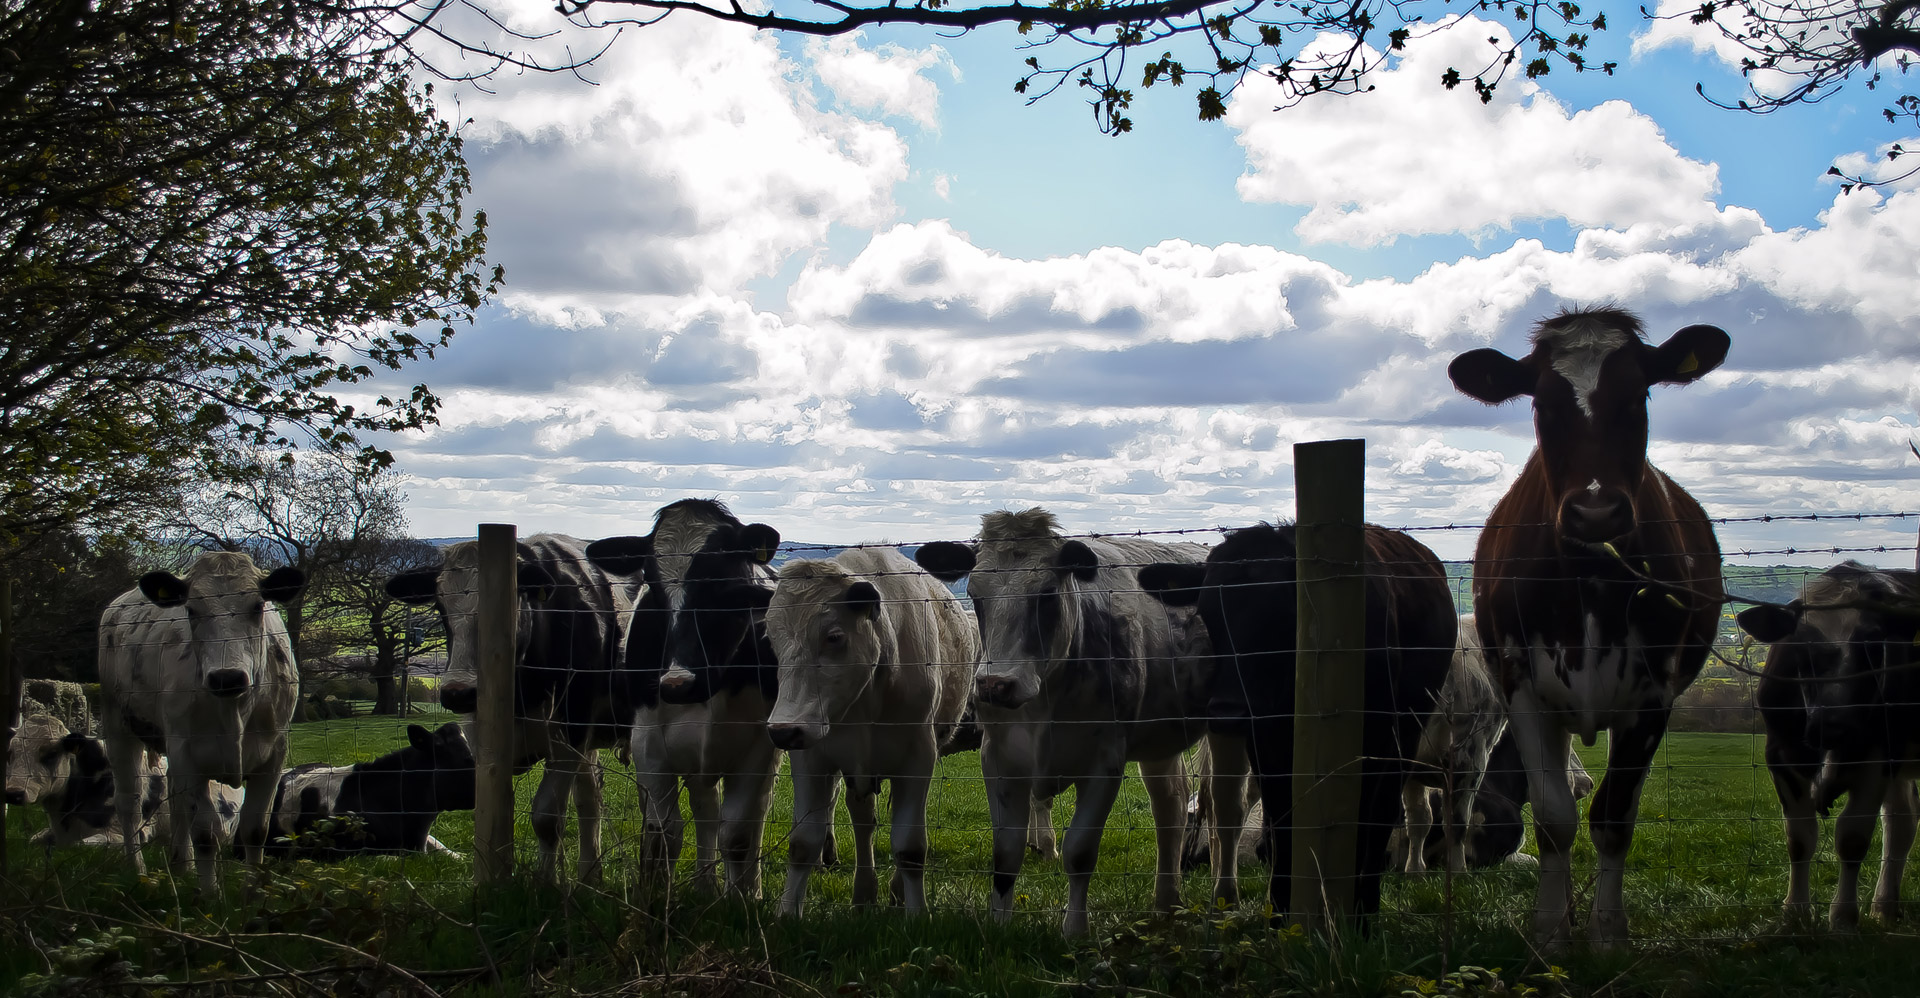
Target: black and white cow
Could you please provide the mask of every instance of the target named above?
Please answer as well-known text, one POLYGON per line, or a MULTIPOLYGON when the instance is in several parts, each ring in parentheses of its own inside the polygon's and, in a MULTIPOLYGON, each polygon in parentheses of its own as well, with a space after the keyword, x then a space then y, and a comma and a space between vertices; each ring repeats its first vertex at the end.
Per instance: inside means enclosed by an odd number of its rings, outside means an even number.
MULTIPOLYGON (((578 540, 555 534, 537 534, 517 542, 517 616, 515 632, 512 757, 516 774, 544 759, 545 767, 533 801, 533 825, 539 845, 539 877, 550 882, 556 879, 568 798, 574 796, 580 842, 576 868, 580 882, 595 883, 601 878, 600 839, 603 804, 599 749, 618 746, 632 714, 620 669, 622 633, 633 603, 630 587, 589 563, 578 540)), ((407 603, 437 606, 448 634, 448 665, 439 688, 443 707, 470 717, 477 705, 478 659, 479 542, 463 540, 444 549, 441 565, 400 573, 387 580, 387 593, 407 603)))
POLYGON ((1874 913, 1888 924, 1898 919, 1901 881, 1920 813, 1914 782, 1920 774, 1920 581, 1914 571, 1877 569, 1849 560, 1807 581, 1800 598, 1787 606, 1757 605, 1739 613, 1741 628, 1771 646, 1755 699, 1766 729, 1765 757, 1783 812, 1791 869, 1784 913, 1791 922, 1811 919, 1810 866, 1819 841, 1819 819, 1842 794, 1848 801, 1835 823, 1835 850, 1840 867, 1828 921, 1834 929, 1852 929, 1859 921, 1858 880, 1879 813, 1884 813, 1882 864, 1872 903, 1874 913))
MULTIPOLYGON (((1087 932, 1087 894, 1103 831, 1129 761, 1139 761, 1157 831, 1156 907, 1166 911, 1179 903, 1179 878, 1187 796, 1182 753, 1206 733, 1206 692, 1211 670, 1202 628, 1191 623, 1191 611, 1167 610, 1140 591, 1138 566, 1160 561, 1198 561, 1206 552, 1200 545, 1113 538, 1065 539, 1052 513, 1036 508, 985 514, 978 545, 941 542, 921 546, 915 559, 936 577, 951 583, 971 574, 968 591, 983 635, 983 659, 975 683, 976 706, 983 728, 982 764, 994 827, 992 913, 1002 922, 1011 916, 1016 879, 1024 857, 1033 800, 1076 788, 1075 810, 1064 837, 1063 858, 1070 890, 1063 929, 1070 936, 1087 932)), ((1215 870, 1233 870, 1236 864, 1223 858, 1215 870)), ((1234 786, 1216 797, 1238 796, 1238 781, 1234 786)))
MULTIPOLYGON (((1519 852, 1526 828, 1522 809, 1530 802, 1527 772, 1511 729, 1506 729, 1492 747, 1468 821, 1457 835, 1464 870, 1477 870, 1499 865, 1538 865, 1535 857, 1519 852)), ((1425 836, 1423 863, 1430 868, 1442 865, 1448 860, 1445 833, 1441 827, 1431 826, 1425 836)), ((1576 801, 1590 795, 1594 782, 1575 753, 1569 751, 1567 775, 1576 801)), ((1404 866, 1406 837, 1396 834, 1390 861, 1404 866)), ((1439 800, 1439 790, 1426 790, 1430 807, 1439 800)))
MULTIPOLYGON (((117 816, 121 829, 138 827, 147 750, 167 757, 170 859, 175 866, 183 865, 191 841, 202 891, 216 891, 223 834, 213 781, 246 790, 236 832, 246 861, 257 864, 265 839, 267 810, 287 752, 287 733, 298 697, 298 675, 287 631, 273 603, 293 599, 305 586, 304 574, 291 567, 265 573, 243 552, 209 552, 198 555, 184 580, 164 571, 147 573, 137 588, 118 597, 103 613, 99 629, 99 669, 102 686, 102 728, 114 779, 117 816)), ((137 839, 123 836, 128 857, 138 872, 146 870, 137 839)))
POLYGON ((443 810, 472 810, 475 805, 474 758, 460 725, 451 721, 432 731, 420 725, 408 726, 408 745, 375 759, 346 766, 307 764, 289 770, 281 777, 272 811, 268 853, 310 858, 335 859, 358 853, 451 852, 428 832, 443 810), (343 819, 322 835, 311 834, 330 819, 343 819))
POLYGON ((1490 405, 1530 396, 1537 447, 1489 516, 1475 550, 1474 597, 1477 626, 1509 704, 1509 721, 1527 765, 1541 869, 1534 916, 1534 935, 1542 946, 1558 948, 1572 936, 1572 852, 1579 822, 1563 768, 1572 735, 1592 745, 1601 729, 1608 731, 1608 765, 1587 815, 1598 860, 1588 935, 1599 946, 1623 945, 1630 936, 1622 889, 1642 788, 1677 697, 1698 676, 1717 632, 1724 595, 1717 542, 1704 510, 1683 488, 1648 462, 1650 387, 1692 383, 1718 367, 1731 345, 1727 333, 1709 325, 1686 326, 1657 347, 1645 341, 1640 319, 1617 307, 1564 312, 1535 325, 1530 353, 1519 360, 1493 349, 1470 350, 1451 361, 1448 374, 1460 392, 1490 405))
POLYGON ((684 783, 694 815, 698 886, 713 891, 717 864, 725 862, 727 888, 744 896, 759 897, 761 887, 760 848, 781 752, 767 737, 766 722, 777 695, 778 664, 765 630, 764 613, 774 589, 774 573, 768 566, 780 542, 777 530, 763 523, 743 523, 718 501, 689 498, 672 503, 656 512, 652 534, 601 539, 588 548, 588 556, 607 571, 644 580, 645 590, 633 615, 626 642, 626 675, 636 709, 630 745, 646 813, 647 855, 657 874, 671 869, 682 849, 685 827, 678 800, 684 783))
POLYGON ((958 599, 943 585, 893 549, 857 548, 826 560, 798 560, 783 566, 766 617, 767 633, 781 664, 778 696, 766 726, 773 743, 789 751, 794 791, 794 821, 782 913, 797 916, 802 912, 808 880, 832 824, 836 774, 844 774, 855 837, 854 904, 873 904, 877 894, 873 844, 875 800, 883 780, 890 784, 894 871, 892 897, 910 912, 925 911, 924 871, 927 855, 926 804, 937 760, 967 707, 980 648, 978 630, 958 599))
MULTIPOLYGON (((60 719, 44 714, 27 717, 13 739, 7 764, 5 791, 8 806, 42 805, 49 824, 30 839, 47 847, 77 845, 124 847, 126 838, 116 814, 113 775, 103 740, 71 732, 60 719)), ((166 758, 143 752, 135 845, 167 836, 166 758)), ((221 841, 231 840, 242 799, 238 790, 216 783, 211 788, 221 841)))
MULTIPOLYGON (((1244 736, 1254 772, 1259 779, 1273 867, 1270 896, 1274 912, 1288 911, 1291 895, 1295 661, 1297 641, 1296 550, 1293 525, 1262 525, 1231 531, 1201 564, 1174 563, 1151 566, 1141 572, 1141 585, 1171 605, 1198 605, 1218 660, 1211 681, 1209 711, 1218 730, 1244 736)), ((1456 617, 1444 570, 1431 551, 1401 532, 1367 526, 1366 690, 1355 912, 1363 921, 1377 910, 1388 839, 1402 820, 1401 794, 1424 725, 1447 673, 1455 645, 1456 617)))

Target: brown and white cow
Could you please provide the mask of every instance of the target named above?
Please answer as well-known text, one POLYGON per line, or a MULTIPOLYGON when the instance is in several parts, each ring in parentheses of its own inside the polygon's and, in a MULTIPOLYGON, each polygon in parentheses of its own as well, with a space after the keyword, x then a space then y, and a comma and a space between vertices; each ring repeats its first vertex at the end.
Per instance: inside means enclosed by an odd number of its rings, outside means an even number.
POLYGON ((1858 880, 1880 812, 1885 816, 1880 873, 1872 901, 1874 913, 1887 925, 1899 918, 1901 882, 1920 818, 1920 800, 1914 788, 1920 769, 1920 577, 1912 570, 1881 570, 1848 560, 1807 581, 1801 597, 1786 606, 1758 605, 1741 612, 1737 621, 1753 636, 1771 644, 1755 701, 1767 730, 1765 756, 1783 813, 1791 868, 1784 912, 1790 923, 1812 918, 1811 865, 1819 844, 1820 819, 1843 794, 1848 800, 1834 824, 1834 845, 1840 868, 1828 920, 1833 929, 1853 929, 1859 922, 1858 880))
POLYGON ((1538 446, 1489 518, 1476 550, 1474 592, 1478 628, 1509 701, 1509 719, 1528 771, 1542 869, 1533 929, 1541 943, 1561 946, 1570 937, 1572 892, 1570 857, 1578 820, 1564 767, 1572 735, 1591 745, 1601 729, 1609 732, 1608 766, 1588 814, 1599 866, 1589 933, 1601 945, 1621 944, 1629 937, 1622 884, 1641 792, 1651 759, 1665 734, 1674 699, 1697 677, 1713 641, 1724 597, 1717 540, 1699 503, 1647 460, 1649 387, 1691 383, 1719 366, 1730 346, 1726 332, 1709 325, 1686 326, 1657 347, 1645 341, 1638 317, 1611 307, 1562 313, 1535 326, 1532 353, 1518 360, 1488 348, 1465 353, 1450 363, 1449 376, 1460 391, 1490 405, 1530 395, 1538 446))
MULTIPOLYGON (((968 589, 983 637, 983 660, 976 678, 976 706, 985 736, 981 752, 994 830, 991 911, 1002 922, 1011 917, 1016 879, 1024 857, 1034 798, 1049 799, 1070 786, 1076 789, 1076 804, 1061 850, 1070 886, 1063 931, 1073 936, 1087 932, 1087 896, 1101 837, 1129 760, 1139 762, 1157 832, 1156 907, 1165 911, 1179 904, 1179 878, 1187 796, 1182 753, 1206 733, 1210 651, 1193 609, 1163 607, 1139 588, 1139 568, 1155 562, 1198 562, 1205 547, 1125 538, 1066 539, 1051 512, 1035 509, 985 513, 978 546, 942 541, 920 547, 915 560, 945 582, 971 576, 968 589)), ((1221 774, 1232 788, 1215 787, 1219 799, 1240 794, 1239 774, 1221 774)), ((1238 838, 1237 827, 1224 833, 1227 844, 1238 838)), ((1233 865, 1223 857, 1216 871, 1233 865)))
MULTIPOLYGON (((568 799, 573 797, 580 841, 575 870, 581 883, 596 883, 601 879, 600 839, 603 804, 599 749, 618 746, 632 716, 621 674, 621 639, 633 603, 630 584, 613 578, 589 562, 578 539, 555 534, 535 534, 516 543, 517 617, 515 627, 512 756, 516 774, 544 759, 543 775, 534 796, 532 821, 539 849, 538 877, 549 882, 556 880, 568 799)), ((409 604, 437 606, 448 636, 448 668, 440 683, 441 705, 470 719, 477 706, 479 619, 479 542, 463 541, 446 547, 441 565, 397 573, 386 582, 387 593, 409 604)))
MULTIPOLYGON (((258 864, 265 839, 267 811, 287 752, 287 733, 298 697, 298 679, 293 650, 284 623, 272 603, 290 601, 305 587, 305 575, 293 567, 264 572, 243 552, 206 552, 198 556, 183 579, 166 572, 150 572, 104 610, 99 627, 99 669, 102 686, 102 728, 114 779, 118 826, 137 829, 146 751, 166 755, 172 864, 183 865, 191 841, 202 891, 216 891, 223 822, 211 782, 245 788, 236 834, 247 862, 258 864)), ((145 867, 136 836, 123 838, 130 861, 143 874, 145 867)))
POLYGON ((766 727, 773 743, 790 752, 794 819, 782 913, 798 916, 803 908, 808 879, 822 851, 833 816, 836 776, 844 774, 855 837, 854 904, 871 905, 878 894, 874 860, 875 798, 883 780, 891 784, 893 900, 912 912, 925 911, 924 869, 927 855, 926 804, 936 762, 967 706, 981 644, 974 622, 950 590, 895 550, 857 547, 829 560, 794 560, 783 567, 766 614, 766 630, 780 664, 778 694, 766 727))

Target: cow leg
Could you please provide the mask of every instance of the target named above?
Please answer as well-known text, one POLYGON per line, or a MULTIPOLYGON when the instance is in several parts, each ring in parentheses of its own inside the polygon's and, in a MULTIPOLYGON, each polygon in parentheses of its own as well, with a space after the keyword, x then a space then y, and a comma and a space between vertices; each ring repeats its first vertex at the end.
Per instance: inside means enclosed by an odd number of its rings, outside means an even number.
POLYGON ((1534 938, 1543 948, 1559 950, 1568 943, 1571 931, 1571 853, 1577 834, 1578 815, 1565 772, 1569 735, 1548 719, 1531 690, 1522 685, 1512 693, 1509 723, 1526 770, 1540 860, 1539 882, 1534 915, 1534 938))
POLYGON ((1027 831, 1027 846, 1041 859, 1052 860, 1058 857, 1057 841, 1053 819, 1054 797, 1034 797, 1031 802, 1029 825, 1027 831))
MULTIPOLYGON (((262 860, 267 837, 269 814, 281 773, 281 761, 275 761, 263 770, 251 774, 244 782, 244 793, 236 825, 235 835, 245 862, 257 866, 262 860)), ((216 812, 212 818, 218 824, 219 816, 216 812)))
POLYGON ((739 896, 758 899, 761 895, 761 847, 767 815, 770 809, 779 757, 770 753, 771 764, 765 771, 732 774, 728 777, 725 795, 722 803, 719 842, 720 853, 726 865, 729 890, 739 896))
POLYGON ((541 883, 557 884, 559 859, 566 822, 566 809, 577 774, 575 753, 567 750, 550 753, 546 760, 541 779, 534 796, 532 822, 538 845, 538 861, 536 876, 541 883))
POLYGON ((221 842, 220 821, 213 797, 211 780, 203 780, 189 791, 188 802, 191 816, 187 826, 190 830, 186 836, 190 839, 201 892, 210 896, 218 894, 220 886, 220 850, 221 842))
POLYGON ((1241 833, 1246 821, 1246 787, 1249 767, 1245 738, 1226 734, 1208 734, 1207 739, 1213 770, 1208 779, 1214 822, 1209 830, 1209 858, 1214 876, 1214 900, 1217 905, 1234 908, 1239 902, 1238 865, 1241 833))
MULTIPOLYGON (((1108 772, 1083 777, 1077 782, 1076 805, 1064 838, 1062 858, 1070 889, 1062 933, 1071 938, 1085 935, 1088 928, 1087 903, 1091 879, 1097 865, 1099 847, 1104 828, 1119 791, 1125 763, 1114 767, 1101 766, 1108 772)), ((1156 876, 1156 905, 1162 900, 1161 878, 1171 866, 1176 885, 1174 901, 1177 897, 1179 843, 1184 827, 1185 788, 1183 775, 1176 780, 1165 779, 1165 762, 1156 762, 1163 780, 1148 784, 1156 825, 1159 870, 1156 876), (1175 793, 1171 807, 1159 803, 1171 783, 1175 793), (1170 827, 1172 842, 1170 847, 1166 841, 1170 827)), ((1147 777, 1147 764, 1142 764, 1142 776, 1147 777)))
MULTIPOLYGON (((1164 759, 1141 761, 1139 767, 1142 780, 1146 787, 1155 826, 1157 864, 1154 885, 1154 902, 1156 911, 1167 912, 1179 907, 1181 899, 1181 862, 1186 829, 1187 780, 1182 756, 1177 753, 1164 759)), ((1092 866, 1089 862, 1086 873, 1091 876, 1092 866)))
POLYGON ((872 907, 877 899, 877 877, 874 844, 876 821, 876 796, 867 780, 858 790, 850 780, 847 789, 847 806, 854 834, 855 864, 852 894, 852 902, 855 906, 872 907))
POLYGON ((1013 909, 1013 892, 1025 855, 1025 840, 1029 832, 1034 800, 1031 778, 1025 775, 1015 776, 997 772, 988 754, 991 749, 983 748, 983 767, 993 832, 993 875, 989 910, 996 922, 1005 923, 1010 920, 1013 909))
POLYGON ((1883 806, 1884 824, 1882 865, 1873 900, 1873 912, 1884 924, 1891 925, 1900 919, 1900 889, 1908 854, 1915 839, 1916 825, 1920 823, 1920 798, 1916 797, 1914 779, 1896 776, 1886 794, 1883 806))
POLYGON ((1810 925, 1812 921, 1812 903, 1810 883, 1811 865, 1818 848, 1820 823, 1813 800, 1811 783, 1797 767, 1770 759, 1769 767, 1782 812, 1789 863, 1789 885, 1783 905, 1783 917, 1789 926, 1810 925))
POLYGON ((602 882, 601 846, 604 809, 603 786, 603 772, 598 750, 588 749, 581 761, 583 765, 575 772, 573 784, 576 819, 579 842, 576 865, 578 881, 583 884, 596 885, 602 882))
POLYGON ((937 760, 937 748, 929 732, 923 744, 916 746, 918 758, 908 761, 903 768, 911 770, 909 774, 891 776, 891 848, 895 868, 891 891, 893 903, 904 906, 909 913, 923 913, 926 909, 924 877, 929 845, 926 823, 926 812, 932 774, 937 760))
MULTIPOLYGON (((1835 930, 1850 931, 1857 928, 1859 919, 1858 881, 1861 867, 1868 852, 1880 809, 1887 794, 1886 776, 1880 769, 1881 763, 1847 765, 1844 781, 1838 784, 1848 791, 1845 807, 1834 823, 1835 851, 1839 864, 1834 897, 1829 910, 1829 926, 1835 930)), ((1829 774, 1822 772, 1823 782, 1829 774)))
MULTIPOLYGON (((147 871, 141 846, 143 839, 136 831, 142 827, 141 798, 147 787, 144 770, 145 748, 140 742, 130 739, 107 739, 106 748, 114 780, 114 800, 115 816, 122 834, 122 842, 129 862, 136 874, 144 876, 147 871)), ((51 834, 54 826, 46 830, 51 834)))
POLYGON ((800 753, 791 757, 793 796, 793 821, 790 835, 787 877, 778 910, 782 915, 796 917, 802 915, 809 878, 819 859, 832 823, 836 776, 831 772, 816 772, 802 762, 800 753))
MULTIPOLYGON (((1597 877, 1588 934, 1594 943, 1602 947, 1626 944, 1630 935, 1624 901, 1624 876, 1636 824, 1640 798, 1651 763, 1667 729, 1670 710, 1661 706, 1641 707, 1632 726, 1623 730, 1617 728, 1609 730, 1607 770, 1595 793, 1589 811, 1589 828, 1597 855, 1597 877)), ((1552 780, 1571 805, 1573 792, 1566 776, 1564 745, 1552 780)))
POLYGON ((1354 901, 1354 915, 1362 932, 1370 931, 1370 918, 1379 910, 1381 876, 1387 864, 1389 840, 1394 833, 1403 830, 1403 817, 1400 813, 1402 790, 1407 783, 1404 765, 1380 770, 1371 759, 1362 765, 1360 809, 1357 817, 1354 901))
POLYGON ((1426 872, 1425 845, 1432 828, 1433 816, 1430 788, 1418 778, 1411 778, 1402 783, 1401 796, 1405 816, 1402 828, 1397 831, 1398 845, 1389 844, 1402 871, 1408 875, 1421 875, 1426 872))
MULTIPOLYGON (((722 819, 722 789, 719 782, 699 777, 687 780, 687 796, 693 824, 695 869, 694 882, 697 890, 710 895, 719 894, 720 842, 722 819)), ((679 815, 677 798, 674 805, 670 839, 673 856, 676 862, 684 839, 685 821, 679 815)))

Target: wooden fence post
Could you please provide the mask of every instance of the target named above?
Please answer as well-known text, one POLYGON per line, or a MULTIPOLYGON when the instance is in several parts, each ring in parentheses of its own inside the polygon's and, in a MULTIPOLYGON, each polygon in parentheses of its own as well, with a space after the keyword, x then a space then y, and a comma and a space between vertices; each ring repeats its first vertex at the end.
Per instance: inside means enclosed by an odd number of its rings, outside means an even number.
POLYGON ((474 877, 477 884, 501 882, 512 878, 514 863, 514 803, 511 749, 513 729, 513 664, 517 619, 517 528, 510 524, 481 524, 478 529, 479 579, 476 666, 477 703, 473 722, 475 767, 474 877))
MULTIPOLYGON (((0 671, 5 678, 4 693, 4 728, 0 730, 0 763, 10 757, 13 739, 20 722, 24 682, 23 672, 14 659, 13 650, 14 625, 11 578, 0 576, 0 671)), ((5 801, 0 799, 0 877, 11 879, 10 859, 7 844, 9 821, 5 801)))
POLYGON ((1297 923, 1333 930, 1353 910, 1363 745, 1365 659, 1364 439, 1295 443, 1297 571, 1297 655, 1294 745, 1292 869, 1290 912, 1297 923))

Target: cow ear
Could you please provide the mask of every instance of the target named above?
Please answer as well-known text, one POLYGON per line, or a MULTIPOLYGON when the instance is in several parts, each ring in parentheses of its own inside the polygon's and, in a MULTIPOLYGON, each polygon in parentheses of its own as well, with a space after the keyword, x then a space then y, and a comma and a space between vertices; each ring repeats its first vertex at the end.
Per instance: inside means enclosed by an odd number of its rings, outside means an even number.
POLYGON ((410 605, 421 605, 433 602, 436 597, 439 571, 438 567, 414 569, 399 573, 389 578, 384 587, 388 595, 410 605))
POLYGON ((1531 394, 1536 380, 1526 364, 1492 348, 1483 348, 1467 352, 1455 358, 1448 366, 1449 377, 1457 389, 1467 395, 1490 405, 1501 404, 1518 396, 1531 394))
POLYGON ((1058 570, 1069 572, 1076 579, 1083 582, 1091 581, 1095 578, 1099 565, 1099 558, 1084 542, 1077 540, 1069 540, 1063 544, 1056 554, 1055 565, 1058 570))
POLYGON ((1162 603, 1171 606, 1192 606, 1198 603, 1206 569, 1204 565, 1196 563, 1154 563, 1143 568, 1138 575, 1139 584, 1146 593, 1162 603))
POLYGON ((1735 618, 1741 628, 1757 640, 1768 643, 1778 642, 1788 637, 1797 629, 1799 614, 1796 605, 1758 604, 1741 611, 1735 618))
POLYGON ((557 582, 553 575, 543 566, 537 563, 523 563, 519 564, 517 574, 517 589, 533 603, 542 604, 551 599, 557 588, 557 582))
POLYGON ((652 536, 629 536, 608 537, 592 542, 585 548, 585 553, 590 562, 605 571, 615 575, 630 576, 641 573, 653 552, 652 536))
POLYGON ((842 602, 852 611, 865 613, 869 620, 878 620, 881 608, 881 596, 871 582, 861 580, 852 584, 844 594, 842 602))
POLYGON ((942 582, 953 583, 965 578, 976 565, 976 552, 970 545, 954 542, 932 542, 919 547, 913 557, 917 564, 942 582))
POLYGON ((756 563, 764 565, 772 562, 780 542, 780 534, 775 528, 763 523, 751 523, 742 527, 736 535, 738 546, 756 563))
POLYGON ((171 573, 163 571, 155 571, 144 574, 139 581, 139 588, 146 598, 158 606, 167 607, 179 606, 185 601, 187 594, 187 583, 171 573))
POLYGON ((411 746, 424 752, 431 752, 433 745, 432 735, 423 726, 416 724, 408 725, 407 731, 408 739, 411 746))
POLYGON ((297 598, 304 589, 306 582, 305 574, 299 569, 290 566, 277 569, 267 575, 260 585, 260 590, 263 598, 283 604, 297 598))
POLYGON ((1730 337, 1724 330, 1711 325, 1698 324, 1688 326, 1675 333, 1664 343, 1652 350, 1647 372, 1649 383, 1685 384, 1694 381, 1715 369, 1723 362, 1730 348, 1730 337))

